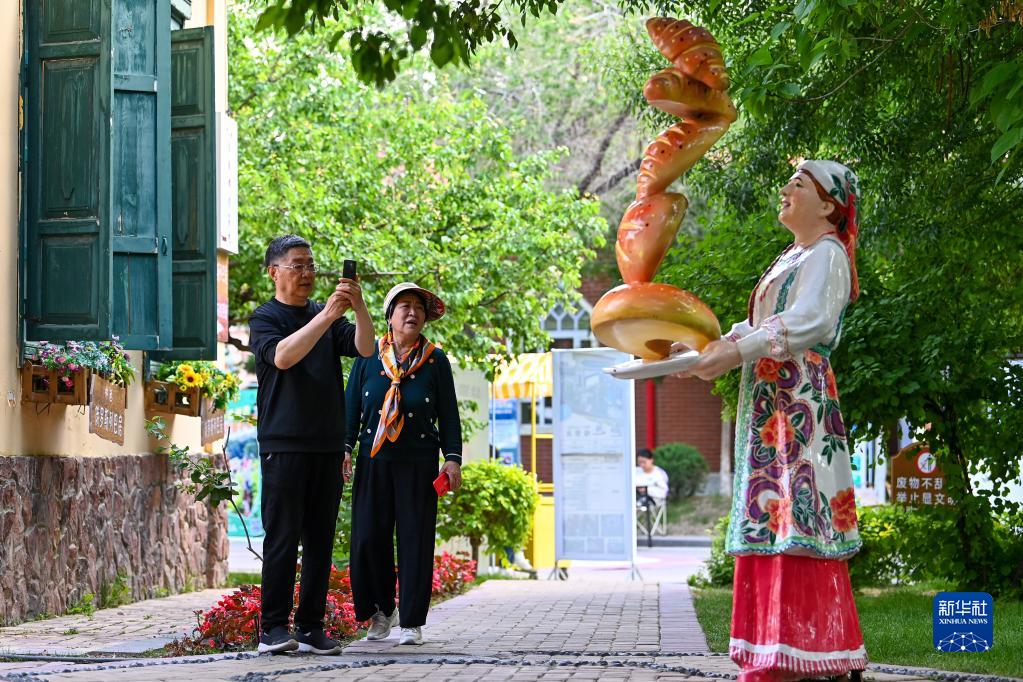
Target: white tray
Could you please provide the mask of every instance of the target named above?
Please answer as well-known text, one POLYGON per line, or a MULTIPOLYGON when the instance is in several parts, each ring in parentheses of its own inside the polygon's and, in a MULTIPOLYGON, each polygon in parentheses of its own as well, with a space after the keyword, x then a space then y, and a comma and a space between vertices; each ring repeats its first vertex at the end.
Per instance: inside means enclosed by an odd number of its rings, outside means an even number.
POLYGON ((604 372, 609 374, 615 378, 626 380, 654 378, 671 374, 685 370, 699 359, 700 355, 698 351, 687 351, 672 354, 662 360, 651 361, 635 360, 623 363, 612 367, 604 368, 604 372))

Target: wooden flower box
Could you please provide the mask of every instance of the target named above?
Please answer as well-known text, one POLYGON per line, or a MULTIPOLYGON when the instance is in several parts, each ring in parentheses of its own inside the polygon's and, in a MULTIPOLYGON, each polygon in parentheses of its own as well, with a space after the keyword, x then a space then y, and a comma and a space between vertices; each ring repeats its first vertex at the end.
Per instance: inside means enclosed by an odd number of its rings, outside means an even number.
POLYGON ((52 403, 68 405, 88 405, 89 370, 81 369, 71 375, 72 385, 69 389, 61 379, 57 371, 26 361, 22 368, 22 402, 41 403, 52 403))
POLYGON ((147 413, 155 413, 178 414, 186 416, 200 416, 201 402, 200 390, 196 387, 185 390, 180 389, 175 383, 153 380, 145 382, 145 409, 147 413))

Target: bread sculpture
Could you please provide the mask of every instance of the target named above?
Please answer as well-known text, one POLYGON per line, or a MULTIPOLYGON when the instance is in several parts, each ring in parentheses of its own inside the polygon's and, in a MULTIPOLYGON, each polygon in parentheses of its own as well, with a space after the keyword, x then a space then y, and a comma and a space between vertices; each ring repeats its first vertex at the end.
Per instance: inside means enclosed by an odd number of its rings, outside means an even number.
POLYGON ((692 293, 652 280, 676 234, 689 203, 684 195, 664 191, 699 160, 738 117, 727 92, 729 81, 720 49, 709 32, 686 21, 657 17, 647 21, 646 28, 657 48, 674 65, 652 76, 644 88, 644 96, 652 106, 683 119, 659 135, 646 149, 637 182, 636 200, 627 208, 618 230, 615 249, 619 270, 625 283, 606 293, 597 303, 590 320, 594 334, 604 344, 651 361, 667 357, 672 343, 679 341, 697 352, 720 335, 720 324, 711 310, 692 293))

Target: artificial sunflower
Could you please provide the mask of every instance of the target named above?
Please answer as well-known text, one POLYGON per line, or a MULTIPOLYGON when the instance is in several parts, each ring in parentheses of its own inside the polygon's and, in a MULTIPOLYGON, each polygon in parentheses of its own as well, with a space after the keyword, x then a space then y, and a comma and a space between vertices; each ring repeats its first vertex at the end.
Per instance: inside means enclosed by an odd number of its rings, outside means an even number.
POLYGON ((200 385, 200 376, 193 372, 183 372, 181 379, 184 386, 188 388, 192 388, 200 385))

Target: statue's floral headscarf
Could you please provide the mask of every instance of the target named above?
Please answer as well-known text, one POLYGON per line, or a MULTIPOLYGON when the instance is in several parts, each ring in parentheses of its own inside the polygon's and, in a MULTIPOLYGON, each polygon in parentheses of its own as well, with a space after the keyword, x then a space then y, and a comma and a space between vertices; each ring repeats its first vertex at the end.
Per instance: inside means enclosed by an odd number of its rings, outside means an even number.
POLYGON ((838 238, 844 246, 850 262, 851 285, 850 300, 855 300, 859 294, 859 288, 855 257, 858 232, 856 204, 860 198, 859 179, 849 168, 837 162, 824 160, 807 160, 799 164, 797 171, 803 171, 810 175, 824 190, 839 207, 842 213, 841 218, 836 226, 838 238))

